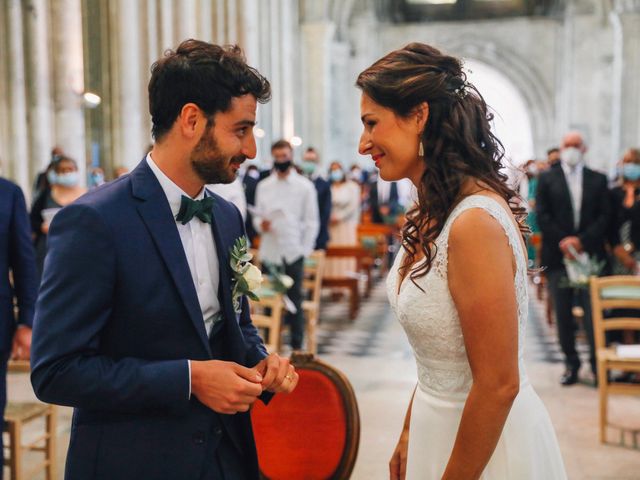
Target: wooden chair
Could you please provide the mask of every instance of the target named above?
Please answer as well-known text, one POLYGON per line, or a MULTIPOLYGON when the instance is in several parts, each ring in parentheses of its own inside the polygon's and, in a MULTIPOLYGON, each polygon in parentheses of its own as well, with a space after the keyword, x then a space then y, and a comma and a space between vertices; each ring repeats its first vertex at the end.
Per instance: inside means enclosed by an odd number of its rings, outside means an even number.
POLYGON ((347 378, 335 368, 314 358, 311 354, 294 354, 290 358, 300 377, 298 386, 291 394, 275 396, 268 406, 256 401, 252 410, 252 420, 262 478, 270 480, 300 479, 313 480, 341 480, 350 478, 357 456, 360 433, 360 420, 355 394, 347 378))
POLYGON ((388 271, 389 265, 389 256, 388 252, 391 238, 399 232, 395 225, 378 224, 370 223, 363 223, 358 226, 357 234, 359 243, 362 244, 371 239, 376 242, 375 258, 374 259, 380 266, 380 274, 382 275, 388 271))
POLYGON ((316 330, 319 319, 321 291, 324 270, 325 256, 325 252, 321 250, 317 250, 312 253, 305 262, 304 271, 303 290, 307 295, 307 299, 303 301, 302 306, 306 320, 307 346, 307 351, 314 354, 317 354, 317 334, 316 330))
POLYGON ((281 346, 280 334, 281 334, 283 310, 284 305, 282 295, 278 293, 269 291, 266 288, 257 294, 261 299, 258 301, 249 300, 252 322, 258 330, 262 330, 262 335, 266 347, 269 353, 274 353, 279 351, 281 346))
POLYGON ((600 425, 600 443, 606 443, 606 428, 608 424, 608 396, 612 394, 640 395, 640 384, 609 382, 608 371, 614 370, 640 373, 640 358, 626 358, 620 357, 615 348, 607 348, 606 341, 606 332, 614 330, 640 330, 640 318, 626 317, 616 317, 604 318, 603 310, 618 309, 632 309, 640 311, 640 277, 634 276, 612 276, 608 277, 592 277, 590 287, 591 291, 592 313, 595 342, 598 366, 598 385, 600 401, 599 421, 600 425))
MULTIPOLYGON (((4 432, 8 432, 9 442, 5 447, 9 454, 5 459, 5 466, 9 467, 11 480, 24 480, 32 477, 44 470, 46 480, 53 480, 57 476, 56 449, 57 423, 57 412, 55 406, 36 402, 8 402, 4 417, 4 432), (28 444, 23 444, 23 427, 40 418, 44 419, 44 433, 34 439, 30 439, 28 444), (23 455, 25 450, 44 453, 44 460, 27 470, 23 469, 23 455)), ((31 370, 28 361, 11 361, 8 368, 9 372, 27 373, 31 370)))
MULTIPOLYGON (((328 246, 326 254, 327 258, 355 258, 357 263, 357 273, 364 271, 367 276, 367 280, 365 292, 365 297, 369 296, 372 286, 372 277, 371 268, 373 264, 371 253, 366 249, 359 245, 349 246, 345 245, 328 246)), ((349 289, 350 295, 350 306, 349 310, 351 319, 355 319, 360 305, 359 281, 357 276, 334 277, 325 277, 323 279, 323 287, 341 287, 349 289)))

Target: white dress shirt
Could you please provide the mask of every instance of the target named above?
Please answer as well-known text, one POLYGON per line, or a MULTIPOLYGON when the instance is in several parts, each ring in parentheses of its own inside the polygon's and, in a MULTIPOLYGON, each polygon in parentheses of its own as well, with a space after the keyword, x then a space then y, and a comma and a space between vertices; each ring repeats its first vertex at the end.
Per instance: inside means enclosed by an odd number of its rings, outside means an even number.
POLYGON ((261 260, 280 265, 283 259, 289 264, 302 257, 306 257, 313 251, 317 235, 319 231, 319 213, 317 195, 314 184, 306 178, 300 175, 291 168, 286 178, 280 179, 275 172, 257 184, 255 212, 253 219, 254 227, 261 235, 259 252, 261 260), (268 219, 271 223, 270 232, 262 232, 261 222, 268 219))
POLYGON ((560 163, 566 179, 572 202, 574 218, 574 226, 576 230, 579 228, 581 209, 583 194, 583 174, 584 166, 583 162, 573 167, 570 166, 563 162, 560 163))
POLYGON ((207 189, 219 195, 236 206, 239 210, 244 221, 246 219, 247 207, 246 197, 242 181, 238 175, 234 182, 227 184, 210 184, 206 185, 207 189))

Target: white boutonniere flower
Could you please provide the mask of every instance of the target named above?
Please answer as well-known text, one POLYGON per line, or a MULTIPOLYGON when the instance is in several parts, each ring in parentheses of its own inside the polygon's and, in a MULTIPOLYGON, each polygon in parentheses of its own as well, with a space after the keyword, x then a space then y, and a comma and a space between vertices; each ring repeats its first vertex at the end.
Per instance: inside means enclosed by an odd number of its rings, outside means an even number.
POLYGON ((230 251, 231 258, 230 263, 233 277, 232 281, 233 285, 232 294, 233 305, 236 313, 241 313, 241 297, 244 295, 255 301, 260 300, 256 293, 260 287, 262 282, 262 273, 256 266, 250 263, 253 257, 248 251, 248 243, 246 237, 240 237, 235 242, 230 251))

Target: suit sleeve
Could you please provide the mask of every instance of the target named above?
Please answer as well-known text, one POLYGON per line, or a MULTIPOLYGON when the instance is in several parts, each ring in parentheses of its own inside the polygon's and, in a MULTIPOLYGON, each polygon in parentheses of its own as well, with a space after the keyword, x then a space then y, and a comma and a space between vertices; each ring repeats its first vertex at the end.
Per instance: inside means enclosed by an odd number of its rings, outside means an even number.
POLYGON ((585 231, 578 235, 583 246, 586 250, 595 251, 600 248, 607 235, 611 220, 611 205, 609 192, 607 186, 607 180, 605 176, 598 174, 598 187, 594 189, 597 193, 596 203, 599 207, 596 215, 589 223, 585 231))
POLYGON ((101 353, 100 348, 101 333, 108 327, 116 288, 116 254, 111 231, 94 208, 79 204, 67 206, 56 215, 52 223, 48 239, 48 252, 45 262, 42 285, 36 308, 33 331, 31 379, 36 395, 44 402, 89 409, 127 413, 158 410, 179 413, 186 413, 189 403, 189 377, 187 360, 152 361, 135 358, 112 358, 101 353))
POLYGON ((16 187, 13 202, 13 209, 10 229, 9 254, 10 267, 13 273, 15 294, 18 304, 18 325, 32 326, 38 287, 38 280, 34 249, 31 238, 31 233, 25 200, 20 189, 16 187))
POLYGON ((552 201, 550 197, 549 186, 549 182, 550 178, 547 174, 543 174, 539 179, 536 194, 536 211, 540 228, 543 235, 549 238, 557 239, 558 241, 566 236, 565 232, 555 223, 553 214, 552 213, 553 208, 552 201))

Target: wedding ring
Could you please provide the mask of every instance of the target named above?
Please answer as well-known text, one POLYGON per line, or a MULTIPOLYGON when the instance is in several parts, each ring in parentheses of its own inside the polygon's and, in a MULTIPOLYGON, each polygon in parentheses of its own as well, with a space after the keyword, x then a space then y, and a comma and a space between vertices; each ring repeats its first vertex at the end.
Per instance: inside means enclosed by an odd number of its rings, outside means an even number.
POLYGON ((289 375, 286 375, 285 378, 291 381, 293 380, 293 376, 289 375))

